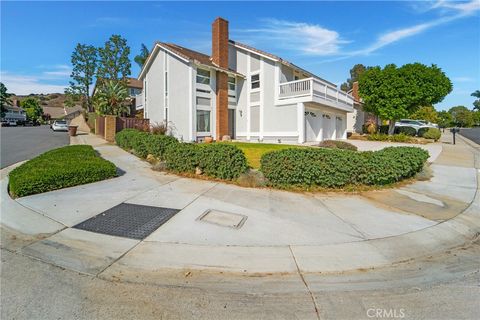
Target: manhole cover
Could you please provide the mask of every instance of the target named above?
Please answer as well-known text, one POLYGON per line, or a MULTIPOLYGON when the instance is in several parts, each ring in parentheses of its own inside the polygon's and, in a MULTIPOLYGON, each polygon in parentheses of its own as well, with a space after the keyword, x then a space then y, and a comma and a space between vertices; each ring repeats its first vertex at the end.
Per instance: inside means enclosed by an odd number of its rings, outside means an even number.
POLYGON ((122 203, 99 214, 73 227, 75 228, 109 235, 138 239, 141 240, 145 238, 175 215, 180 210, 168 208, 156 207, 122 203))
POLYGON ((198 218, 198 220, 222 226, 227 227, 238 229, 243 225, 247 218, 247 216, 239 214, 225 212, 217 210, 208 210, 198 218))

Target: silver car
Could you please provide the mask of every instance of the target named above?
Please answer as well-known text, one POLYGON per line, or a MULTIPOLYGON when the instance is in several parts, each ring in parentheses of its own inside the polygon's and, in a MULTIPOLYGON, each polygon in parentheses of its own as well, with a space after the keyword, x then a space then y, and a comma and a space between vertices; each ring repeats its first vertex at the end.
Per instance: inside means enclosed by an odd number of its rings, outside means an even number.
POLYGON ((51 126, 51 127, 53 131, 68 131, 68 125, 66 120, 55 120, 51 126))

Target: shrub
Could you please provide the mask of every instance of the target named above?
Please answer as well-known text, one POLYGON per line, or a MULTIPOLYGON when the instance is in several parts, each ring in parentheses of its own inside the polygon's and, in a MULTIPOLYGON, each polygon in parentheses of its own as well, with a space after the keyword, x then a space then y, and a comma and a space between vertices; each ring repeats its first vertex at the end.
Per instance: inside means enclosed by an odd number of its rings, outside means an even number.
POLYGON ((199 145, 191 143, 179 143, 174 145, 170 145, 166 150, 165 154, 166 168, 171 171, 179 173, 194 173, 199 163, 198 158, 199 145))
POLYGON ((177 143, 179 143, 177 139, 171 136, 154 134, 148 135, 146 145, 147 153, 152 155, 160 160, 164 160, 165 153, 168 147, 177 143))
POLYGON ((381 133, 374 133, 376 134, 371 134, 367 136, 367 140, 374 141, 387 141, 389 140, 389 136, 387 134, 381 133))
POLYGON ((355 152, 347 150, 323 149, 289 149, 277 151, 273 151, 263 155, 261 161, 261 169, 270 185, 283 187, 296 186, 314 186, 330 188, 337 188, 352 184, 375 185, 383 185, 393 183, 412 176, 422 170, 423 165, 428 158, 428 152, 422 149, 414 147, 390 147, 379 151, 371 152, 355 152))
POLYGON ((411 136, 404 133, 398 133, 400 134, 395 134, 389 137, 389 141, 396 142, 401 142, 408 143, 412 141, 412 137, 411 136))
POLYGON ((350 143, 344 141, 334 140, 323 140, 319 145, 319 147, 329 148, 340 149, 348 150, 357 151, 357 147, 350 143))
POLYGON ((388 134, 389 125, 382 125, 378 127, 378 133, 384 134, 388 134))
POLYGON ((237 147, 235 145, 219 143, 210 144, 202 145, 199 149, 198 156, 199 166, 203 173, 209 176, 229 180, 236 179, 241 174, 246 172, 248 168, 247 161, 244 153, 237 147))
POLYGON ((418 132, 417 130, 417 134, 420 138, 421 136, 422 138, 425 133, 429 128, 430 127, 421 127, 423 128, 419 128, 418 132))
POLYGON ((416 136, 417 132, 417 131, 414 127, 406 126, 401 126, 399 127, 395 127, 394 133, 397 134, 403 133, 410 136, 416 136))
POLYGON ((139 133, 139 131, 135 129, 123 129, 123 130, 117 133, 116 132, 115 138, 116 144, 120 147, 129 151, 133 148, 133 140, 135 136, 139 133))
POLYGON ((377 131, 377 126, 374 122, 370 122, 368 123, 364 123, 366 124, 362 125, 362 132, 365 134, 371 134, 377 131))
POLYGON ((39 156, 28 161, 12 171, 9 176, 9 190, 13 197, 20 197, 50 191, 73 186, 94 182, 102 180, 116 176, 116 168, 114 164, 100 157, 91 146, 85 145, 75 145, 55 149, 42 154, 39 156))
POLYGON ((441 136, 441 132, 439 129, 435 128, 429 128, 423 135, 424 138, 428 139, 432 139, 435 141, 439 140, 441 136))

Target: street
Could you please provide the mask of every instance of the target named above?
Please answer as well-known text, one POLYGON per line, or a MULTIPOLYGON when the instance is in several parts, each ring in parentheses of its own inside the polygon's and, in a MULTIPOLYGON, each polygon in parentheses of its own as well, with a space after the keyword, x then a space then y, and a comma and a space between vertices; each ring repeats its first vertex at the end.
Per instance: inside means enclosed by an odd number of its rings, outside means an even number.
POLYGON ((46 151, 69 144, 69 137, 67 132, 53 132, 48 126, 44 125, 45 126, 29 127, 1 127, 1 151, 0 155, 1 163, 1 169, 17 162, 30 159, 46 151))
POLYGON ((478 144, 480 144, 480 128, 478 127, 474 128, 461 128, 459 134, 473 141, 478 144))

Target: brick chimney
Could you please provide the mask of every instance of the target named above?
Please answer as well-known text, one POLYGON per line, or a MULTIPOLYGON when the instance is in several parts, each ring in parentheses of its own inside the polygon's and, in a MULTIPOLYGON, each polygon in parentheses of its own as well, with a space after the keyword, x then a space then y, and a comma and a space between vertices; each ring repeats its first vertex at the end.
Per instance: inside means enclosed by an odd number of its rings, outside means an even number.
MULTIPOLYGON (((216 140, 221 140, 223 136, 229 134, 228 119, 228 75, 224 72, 217 71, 216 74, 216 140)), ((219 17, 212 23, 212 62, 219 67, 226 69, 228 69, 229 38, 228 25, 228 21, 219 17)))
POLYGON ((359 86, 358 81, 355 81, 352 85, 352 95, 356 103, 360 102, 359 91, 359 86))

